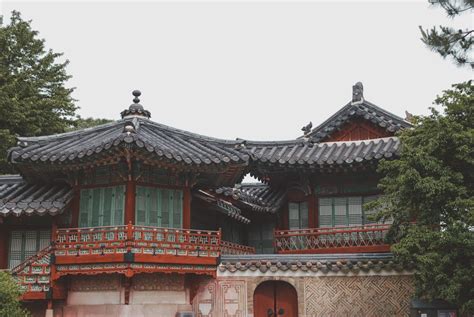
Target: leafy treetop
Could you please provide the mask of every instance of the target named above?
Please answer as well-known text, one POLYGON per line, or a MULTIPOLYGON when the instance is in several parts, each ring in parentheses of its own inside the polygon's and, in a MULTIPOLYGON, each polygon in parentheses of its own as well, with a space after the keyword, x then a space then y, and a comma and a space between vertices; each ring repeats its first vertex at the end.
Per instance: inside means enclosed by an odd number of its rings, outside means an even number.
POLYGON ((384 176, 379 185, 385 195, 371 206, 377 205, 381 208, 380 217, 392 217, 394 222, 389 233, 389 240, 395 241, 392 250, 401 261, 407 263, 414 262, 417 267, 415 278, 417 295, 428 300, 441 299, 457 305, 465 312, 474 312, 474 201, 474 89, 471 81, 465 83, 453 85, 453 89, 447 90, 435 100, 435 104, 443 106, 444 114, 432 108, 429 117, 415 117, 413 128, 402 131, 400 137, 402 146, 400 159, 380 162, 379 170, 384 176))

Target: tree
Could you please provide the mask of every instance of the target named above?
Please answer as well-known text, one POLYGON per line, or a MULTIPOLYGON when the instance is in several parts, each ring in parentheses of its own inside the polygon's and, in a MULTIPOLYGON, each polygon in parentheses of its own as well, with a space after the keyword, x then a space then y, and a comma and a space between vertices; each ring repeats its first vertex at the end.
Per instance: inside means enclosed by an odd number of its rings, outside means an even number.
POLYGON ((12 168, 6 163, 6 150, 15 144, 15 135, 28 136, 44 135, 63 132, 70 126, 74 124, 74 116, 77 108, 71 95, 75 88, 67 88, 65 84, 70 77, 66 72, 67 60, 62 62, 57 60, 62 57, 63 53, 55 53, 51 50, 46 50, 44 40, 38 38, 38 31, 32 30, 30 25, 31 21, 24 21, 19 12, 13 11, 9 25, 0 24, 0 86, 0 173, 12 172, 12 168))
MULTIPOLYGON (((424 30, 420 25, 420 29, 422 34, 422 41, 431 49, 439 53, 443 58, 450 57, 459 65, 469 65, 474 69, 474 63, 471 52, 474 42, 473 30, 465 29, 466 30, 459 29, 457 30, 451 27, 444 26, 434 27, 424 30)), ((453 18, 465 12, 472 12, 474 5, 474 0, 430 0, 429 2, 435 6, 440 6, 445 10, 449 17, 453 18)))
POLYGON ((66 130, 70 131, 80 129, 88 128, 91 127, 108 123, 112 122, 114 120, 104 119, 98 118, 98 119, 90 117, 86 118, 83 118, 79 116, 77 116, 74 122, 75 123, 66 130))
POLYGON ((18 285, 13 279, 9 273, 4 271, 0 271, 0 317, 11 317, 28 316, 29 314, 26 310, 22 308, 19 299, 21 293, 18 285))
POLYGON ((444 115, 431 108, 431 114, 425 117, 415 117, 413 129, 406 129, 399 134, 402 145, 400 159, 380 162, 379 171, 384 175, 379 184, 384 194, 374 205, 381 209, 379 217, 392 217, 394 222, 387 239, 394 243, 391 250, 402 263, 415 263, 416 269, 415 277, 416 295, 427 300, 442 299, 458 306, 465 312, 474 313, 474 232, 474 89, 471 81, 454 85, 435 100, 435 104, 442 106, 444 115))

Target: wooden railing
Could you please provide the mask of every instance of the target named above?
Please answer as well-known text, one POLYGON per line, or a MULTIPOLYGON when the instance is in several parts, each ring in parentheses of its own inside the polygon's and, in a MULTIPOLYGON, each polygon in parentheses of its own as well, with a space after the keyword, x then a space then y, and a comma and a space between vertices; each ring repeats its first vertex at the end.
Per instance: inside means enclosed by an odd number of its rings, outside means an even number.
POLYGON ((85 257, 89 258, 94 257, 120 255, 127 253, 131 253, 137 255, 155 255, 208 257, 217 258, 219 255, 220 238, 221 234, 220 231, 213 231, 167 228, 140 226, 130 224, 123 226, 95 227, 89 228, 57 229, 55 237, 55 253, 56 257, 63 257, 72 256, 80 258, 85 257))
POLYGON ((50 263, 51 257, 50 253, 52 248, 51 246, 47 246, 35 255, 30 257, 20 264, 12 269, 10 271, 13 277, 19 285, 22 292, 22 299, 45 299, 51 287, 51 267, 50 263))
POLYGON ((346 253, 369 252, 389 252, 390 246, 385 243, 385 237, 390 227, 390 224, 373 224, 361 226, 321 228, 289 230, 274 230, 275 248, 277 253, 346 253))
POLYGON ((223 240, 221 240, 221 245, 220 249, 222 255, 236 255, 255 254, 257 250, 253 247, 242 245, 235 243, 223 240))

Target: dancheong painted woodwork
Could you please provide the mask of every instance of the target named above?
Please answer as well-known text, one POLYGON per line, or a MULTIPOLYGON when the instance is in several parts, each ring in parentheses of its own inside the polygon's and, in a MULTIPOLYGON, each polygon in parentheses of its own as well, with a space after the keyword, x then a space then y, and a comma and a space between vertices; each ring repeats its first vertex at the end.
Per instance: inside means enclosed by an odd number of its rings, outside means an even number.
MULTIPOLYGON (((309 314, 319 317, 318 308, 303 292, 325 292, 311 287, 311 279, 334 292, 334 298, 341 298, 340 291, 352 297, 351 288, 344 284, 345 278, 360 278, 353 285, 373 285, 365 279, 384 275, 384 282, 402 302, 380 307, 386 313, 406 311, 405 299, 395 288, 400 285, 411 294, 407 279, 397 280, 399 276, 410 274, 412 267, 403 267, 394 261, 386 237, 391 225, 390 219, 374 220, 374 212, 365 204, 379 197, 377 165, 381 159, 397 159, 401 148, 396 132, 411 126, 409 122, 365 100, 361 83, 353 87, 353 100, 316 128, 308 124, 299 138, 286 141, 223 140, 169 127, 151 120, 151 113, 140 104, 140 91, 134 91, 133 104, 122 112, 120 120, 99 126, 55 135, 18 138, 18 144, 9 150, 8 159, 19 174, 0 176, 0 269, 8 269, 20 285, 25 303, 55 311, 58 316, 107 315, 173 316, 177 313, 191 313, 195 316, 295 316, 309 314), (251 184, 241 183, 247 173, 260 181, 251 184), (336 288, 315 280, 335 278, 336 288)), ((329 296, 324 295, 323 311, 338 309, 329 296)), ((363 309, 368 302, 360 299, 358 309, 363 309)))

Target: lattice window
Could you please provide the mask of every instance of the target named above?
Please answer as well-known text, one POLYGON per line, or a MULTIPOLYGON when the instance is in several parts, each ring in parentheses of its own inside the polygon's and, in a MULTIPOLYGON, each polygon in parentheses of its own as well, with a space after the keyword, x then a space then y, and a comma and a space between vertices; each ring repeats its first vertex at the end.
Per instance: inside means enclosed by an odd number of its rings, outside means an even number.
POLYGON ((165 189, 157 188, 153 187, 137 186, 136 191, 136 224, 139 225, 178 228, 182 228, 183 200, 183 190, 165 189))
POLYGON ((301 229, 308 228, 308 206, 307 202, 290 202, 289 205, 289 229, 301 229))
POLYGON ((51 241, 51 230, 15 230, 10 232, 9 259, 9 267, 10 269, 18 265, 26 259, 36 254, 36 253, 49 245, 51 241))
POLYGON ((374 223, 369 217, 370 215, 375 213, 377 211, 365 209, 364 205, 370 201, 376 200, 377 196, 350 196, 348 197, 333 197, 319 198, 319 206, 318 211, 319 223, 319 227, 355 226, 357 226, 374 223))
POLYGON ((87 189, 81 189, 80 207, 79 226, 84 227, 110 226, 117 225, 123 225, 124 221, 125 186, 104 187, 87 189))

